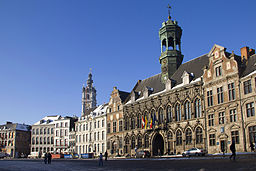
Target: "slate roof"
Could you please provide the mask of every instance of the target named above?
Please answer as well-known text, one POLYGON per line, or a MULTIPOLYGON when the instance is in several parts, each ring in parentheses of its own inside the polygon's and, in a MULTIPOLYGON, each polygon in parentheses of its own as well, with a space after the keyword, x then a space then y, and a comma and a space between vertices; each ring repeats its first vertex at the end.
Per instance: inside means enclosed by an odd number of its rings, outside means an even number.
POLYGON ((124 102, 129 95, 131 93, 127 92, 118 90, 122 104, 124 102))
POLYGON ((3 129, 9 130, 7 129, 12 130, 27 131, 30 131, 31 127, 30 125, 21 124, 17 123, 6 123, 8 124, 0 125, 0 130, 5 130, 3 129))
POLYGON ((250 74, 251 73, 256 70, 256 54, 255 54, 251 56, 250 56, 248 60, 247 65, 241 76, 243 77, 250 74))
MULTIPOLYGON (((193 80, 194 80, 202 76, 203 74, 203 70, 205 66, 208 66, 209 60, 208 54, 206 54, 199 57, 182 64, 180 66, 172 76, 171 79, 176 81, 176 85, 182 83, 182 79, 181 77, 184 72, 185 71, 186 71, 191 74, 193 73, 193 80)), ((165 85, 161 82, 161 73, 158 74, 143 80, 142 81, 137 83, 133 90, 137 93, 140 92, 138 99, 139 98, 143 96, 143 94, 142 92, 144 87, 148 87, 153 88, 152 94, 154 94, 162 91, 165 89, 165 85)), ((131 96, 128 97, 126 101, 127 102, 129 101, 131 96)))
POLYGON ((181 77, 184 72, 185 71, 191 74, 193 73, 193 80, 194 80, 202 76, 203 74, 203 68, 209 64, 209 59, 208 54, 206 54, 199 57, 182 64, 176 71, 172 76, 171 79, 176 81, 176 85, 182 83, 182 79, 181 77))
POLYGON ((82 116, 87 116, 88 115, 96 109, 98 107, 94 107, 92 108, 88 108, 90 109, 86 110, 85 114, 82 116))

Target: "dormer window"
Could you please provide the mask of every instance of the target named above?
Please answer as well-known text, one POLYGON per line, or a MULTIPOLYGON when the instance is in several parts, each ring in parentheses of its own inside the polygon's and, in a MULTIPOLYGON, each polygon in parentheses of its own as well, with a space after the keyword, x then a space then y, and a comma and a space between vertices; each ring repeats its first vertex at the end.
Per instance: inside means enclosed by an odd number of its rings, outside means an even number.
POLYGON ((222 75, 222 68, 223 67, 219 66, 215 68, 216 77, 217 77, 222 75))
POLYGON ((185 84, 189 84, 193 77, 193 74, 191 73, 189 73, 186 71, 185 70, 182 76, 184 86, 185 84))
POLYGON ((150 97, 148 96, 153 92, 153 88, 147 87, 148 86, 144 87, 143 92, 143 94, 144 98, 150 97))

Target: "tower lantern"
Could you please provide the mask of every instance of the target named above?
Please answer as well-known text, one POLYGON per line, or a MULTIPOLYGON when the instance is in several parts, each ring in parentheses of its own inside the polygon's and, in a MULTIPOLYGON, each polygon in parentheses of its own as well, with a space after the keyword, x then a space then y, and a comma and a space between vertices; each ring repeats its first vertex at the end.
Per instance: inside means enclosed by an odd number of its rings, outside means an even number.
POLYGON ((162 26, 159 31, 159 35, 161 43, 161 55, 159 59, 161 66, 161 71, 162 76, 161 79, 164 84, 168 78, 169 80, 173 74, 178 68, 181 64, 183 60, 183 56, 181 52, 181 42, 182 30, 181 28, 175 20, 171 20, 170 11, 171 8, 168 4, 168 19, 167 21, 162 23, 162 26))

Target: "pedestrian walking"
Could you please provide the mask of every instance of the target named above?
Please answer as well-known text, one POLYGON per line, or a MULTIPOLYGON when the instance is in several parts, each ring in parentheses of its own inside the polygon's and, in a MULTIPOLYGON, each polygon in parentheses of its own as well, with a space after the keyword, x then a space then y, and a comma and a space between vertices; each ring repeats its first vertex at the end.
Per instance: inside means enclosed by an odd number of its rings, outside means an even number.
POLYGON ((47 162, 48 158, 48 153, 45 153, 44 156, 44 163, 47 164, 48 160, 47 162))
POLYGON ((100 153, 99 160, 99 166, 103 166, 103 157, 102 153, 100 153))
POLYGON ((106 151, 104 155, 105 157, 105 161, 107 161, 108 156, 108 152, 106 151))
POLYGON ((235 142, 231 142, 233 143, 230 145, 230 149, 232 153, 233 154, 229 157, 231 161, 232 157, 233 157, 233 159, 235 162, 236 154, 235 142))
POLYGON ((48 164, 51 164, 52 157, 51 153, 48 153, 48 164))
POLYGON ((252 141, 250 144, 251 152, 254 152, 254 145, 252 141))

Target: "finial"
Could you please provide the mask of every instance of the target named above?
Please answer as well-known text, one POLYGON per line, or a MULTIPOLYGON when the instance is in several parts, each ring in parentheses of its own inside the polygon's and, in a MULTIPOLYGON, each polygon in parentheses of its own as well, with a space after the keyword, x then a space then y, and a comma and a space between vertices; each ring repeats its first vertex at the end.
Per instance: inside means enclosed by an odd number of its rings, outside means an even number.
POLYGON ((168 18, 170 21, 171 18, 170 13, 171 7, 168 3, 168 8, 167 6, 168 10, 168 18))

